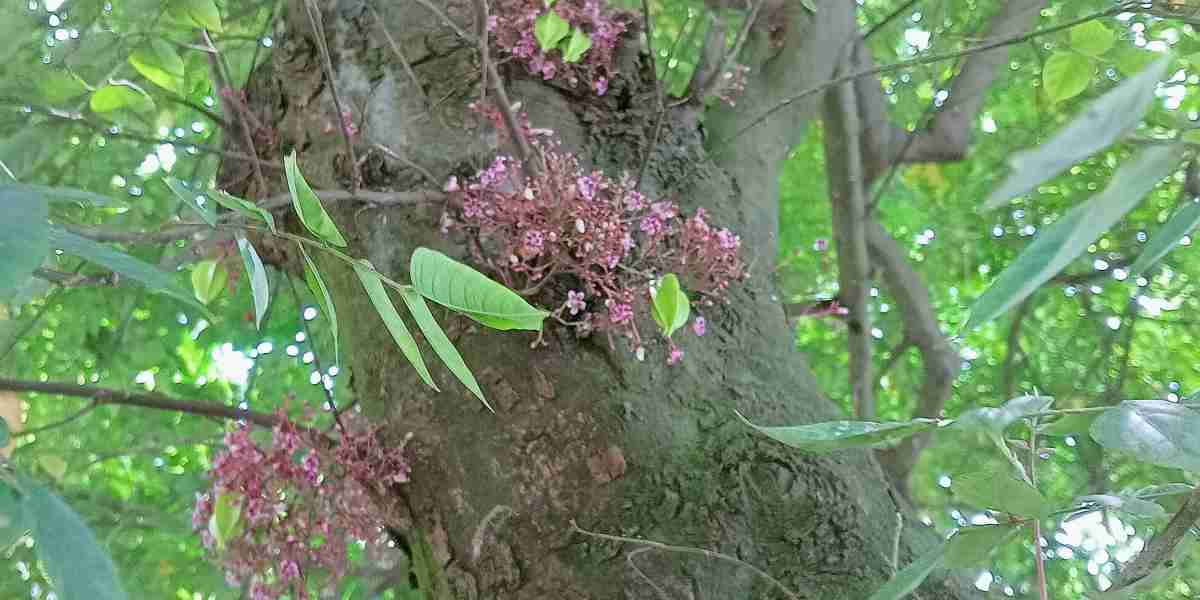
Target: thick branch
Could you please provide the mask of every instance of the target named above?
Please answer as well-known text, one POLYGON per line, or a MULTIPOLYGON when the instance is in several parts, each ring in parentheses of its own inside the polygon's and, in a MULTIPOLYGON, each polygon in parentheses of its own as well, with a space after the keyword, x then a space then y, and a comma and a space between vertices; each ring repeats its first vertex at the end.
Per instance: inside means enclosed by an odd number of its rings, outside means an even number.
MULTIPOLYGON (((958 354, 942 333, 924 281, 908 262, 903 248, 874 220, 869 220, 864 228, 872 262, 880 268, 885 288, 900 308, 905 330, 905 336, 922 353, 923 379, 915 417, 937 418, 951 395, 960 364, 958 354)), ((894 448, 878 454, 894 481, 904 481, 915 465, 919 454, 929 443, 931 436, 927 433, 910 437, 894 448)))
POLYGON ((1121 569, 1117 582, 1110 588, 1110 592, 1114 592, 1134 584, 1148 576, 1158 567, 1173 558, 1176 548, 1192 527, 1200 523, 1200 487, 1196 487, 1162 532, 1155 536, 1143 550, 1121 569))
POLYGON ((273 427, 280 421, 273 415, 206 402, 198 402, 177 400, 158 393, 139 393, 127 391, 54 382, 40 382, 0 378, 0 390, 19 392, 30 392, 92 399, 95 406, 112 405, 125 405, 164 411, 170 411, 233 420, 244 420, 263 427, 273 427))
MULTIPOLYGON (((1008 50, 1006 45, 967 55, 951 86, 949 98, 925 129, 913 133, 889 123, 880 83, 875 77, 858 79, 855 86, 860 96, 863 124, 864 150, 868 180, 874 179, 891 165, 900 162, 943 162, 960 160, 965 157, 971 138, 972 126, 986 97, 986 92, 1007 62, 1008 50)), ((985 48, 997 42, 1018 37, 1031 27, 1047 0, 1012 0, 1002 4, 1000 11, 994 18, 987 36, 979 45, 985 48)), ((858 68, 873 69, 874 65, 864 51, 864 59, 858 68)))
MULTIPOLYGON (((849 310, 847 317, 850 365, 849 375, 856 417, 865 420, 875 419, 874 384, 871 346, 868 283, 870 265, 864 228, 865 220, 865 199, 858 131, 859 127, 856 95, 852 84, 847 83, 834 89, 826 98, 823 120, 827 131, 839 133, 825 136, 825 144, 833 225, 833 236, 837 249, 839 298, 849 310)), ((853 68, 847 52, 842 63, 844 69, 853 68)))

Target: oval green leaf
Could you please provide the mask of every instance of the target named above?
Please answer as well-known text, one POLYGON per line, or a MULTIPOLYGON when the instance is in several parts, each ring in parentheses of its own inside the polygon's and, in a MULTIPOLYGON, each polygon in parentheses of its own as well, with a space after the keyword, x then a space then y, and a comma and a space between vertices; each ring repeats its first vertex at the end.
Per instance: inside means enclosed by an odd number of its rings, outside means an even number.
POLYGON ((947 549, 947 545, 943 544, 937 548, 918 558, 900 571, 882 587, 870 596, 869 600, 901 600, 917 589, 933 570, 941 564, 947 549))
POLYGON ((1193 472, 1200 472, 1200 413, 1172 402, 1156 400, 1126 401, 1105 412, 1095 420, 1090 430, 1092 438, 1106 449, 1127 454, 1143 462, 1164 467, 1184 469, 1193 472))
POLYGON ((949 568, 975 568, 987 565, 990 554, 1018 533, 1024 527, 1016 525, 999 524, 993 525, 976 526, 960 528, 948 542, 945 561, 945 566, 949 568))
POLYGON ((439 252, 424 247, 415 249, 410 260, 410 275, 414 289, 426 298, 462 314, 488 327, 499 330, 520 330, 541 331, 543 321, 550 313, 528 304, 521 296, 499 283, 466 265, 454 260, 439 252))
POLYGON ((354 269, 372 304, 394 340, 408 361, 417 372, 423 382, 435 391, 440 391, 433 381, 414 339, 395 308, 379 276, 370 261, 362 260, 353 263, 354 269))
POLYGON ((139 87, 129 82, 113 82, 102 87, 93 93, 89 103, 91 110, 97 113, 105 113, 127 108, 136 112, 145 112, 154 109, 154 102, 147 93, 139 87))
POLYGON ((690 305, 689 300, 681 288, 677 276, 672 273, 665 275, 659 285, 651 291, 652 301, 652 316, 659 326, 665 337, 671 337, 675 331, 685 325, 690 314, 690 305))
POLYGON ((229 540, 237 536, 241 529, 241 513, 242 505, 241 496, 234 492, 222 492, 217 494, 216 498, 213 504, 213 511, 208 524, 208 530, 216 542, 218 549, 223 549, 229 540))
POLYGON ((1094 69, 1089 58, 1072 52, 1060 51, 1051 55, 1044 65, 1042 76, 1043 86, 1047 95, 1052 102, 1060 102, 1074 97, 1085 91, 1090 83, 1094 69))
POLYGON ((294 208, 301 221, 310 232, 319 239, 334 246, 345 247, 347 244, 334 222, 322 206, 320 200, 301 174, 297 164, 296 154, 294 151, 285 158, 285 171, 294 208))
POLYGON ((277 233, 274 219, 271 213, 244 199, 229 194, 220 190, 210 190, 206 192, 206 196, 222 206, 232 211, 237 212, 252 219, 264 222, 272 233, 277 233))
POLYGON ((6 295, 19 289, 42 263, 49 251, 49 230, 47 205, 39 193, 11 188, 0 188, 0 296, 6 295))
POLYGON ((798 426, 766 427, 756 425, 748 420, 739 412, 735 411, 736 415, 747 425, 772 438, 791 447, 813 452, 825 452, 858 447, 871 447, 901 439, 937 426, 938 421, 931 419, 915 419, 905 422, 879 422, 837 421, 798 426))
POLYGON ((207 305, 220 296, 228 280, 228 273, 224 266, 215 260, 204 260, 195 264, 192 271, 191 280, 195 297, 203 304, 207 305))
POLYGON ((30 492, 26 502, 34 521, 35 547, 53 582, 55 591, 61 600, 124 600, 126 595, 117 577, 114 565, 80 517, 59 498, 41 486, 35 486, 30 492))
POLYGON ((133 49, 128 59, 137 72, 153 83, 165 89, 176 92, 181 92, 181 87, 185 73, 185 64, 173 45, 162 38, 155 37, 133 49))
POLYGON ((1052 397, 1044 396, 1025 395, 1010 400, 998 408, 984 407, 971 410, 960 416, 955 422, 955 426, 979 429, 999 435, 1012 424, 1018 420, 1027 416, 1043 412, 1055 401, 1052 397))
POLYGON ((999 316, 1021 302, 1083 253, 1094 240, 1114 225, 1139 203, 1146 194, 1176 169, 1181 158, 1181 149, 1174 145, 1149 147, 1120 167, 1104 191, 1078 206, 1044 229, 1041 233, 973 304, 964 331, 968 331, 999 316))
POLYGON ((218 8, 213 0, 174 0, 174 8, 177 13, 190 19, 196 26, 216 32, 222 32, 222 21, 218 8))
POLYGON ((580 61, 584 53, 592 47, 592 42, 589 36, 584 32, 578 28, 573 28, 571 35, 566 41, 562 49, 565 63, 575 63, 580 61))
POLYGON ((551 9, 535 20, 534 34, 540 48, 544 52, 550 52, 570 33, 570 24, 553 10, 551 9))
POLYGON ((207 224, 212 227, 216 226, 217 220, 213 205, 207 201, 205 196, 193 190, 181 180, 173 177, 165 177, 163 181, 173 195, 187 206, 207 224))
POLYGON ((991 509, 1015 515, 1029 517, 1039 517, 1047 515, 1053 508, 1045 499, 1040 492, 1024 481, 1016 478, 1006 470, 988 470, 953 477, 951 488, 958 498, 977 507, 991 509))
POLYGON ((1093 20, 1081 24, 1070 29, 1069 33, 1070 47, 1074 50, 1090 56, 1097 57, 1103 54, 1113 47, 1115 40, 1115 35, 1109 28, 1099 21, 1093 20))

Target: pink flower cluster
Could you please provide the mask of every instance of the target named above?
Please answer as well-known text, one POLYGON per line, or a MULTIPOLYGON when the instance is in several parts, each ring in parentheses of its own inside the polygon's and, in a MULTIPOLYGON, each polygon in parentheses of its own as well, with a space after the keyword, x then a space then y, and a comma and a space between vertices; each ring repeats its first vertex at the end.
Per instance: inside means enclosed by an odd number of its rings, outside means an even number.
POLYGON ((346 546, 353 541, 380 542, 384 537, 378 511, 371 501, 367 487, 407 482, 409 466, 404 456, 404 445, 385 447, 378 442, 374 431, 350 415, 341 416, 348 426, 336 444, 322 452, 317 433, 302 429, 284 417, 274 430, 270 447, 264 447, 251 438, 248 424, 226 435, 226 449, 215 457, 212 470, 213 482, 211 490, 197 496, 191 523, 207 548, 216 555, 231 586, 249 581, 252 600, 264 600, 286 596, 299 600, 309 598, 307 583, 326 576, 332 583, 345 575, 349 564, 346 546), (240 508, 240 531, 219 550, 208 525, 218 496, 232 497, 240 508))
POLYGON ((620 36, 626 32, 633 18, 631 13, 614 10, 602 5, 602 0, 558 0, 548 9, 544 0, 498 0, 492 4, 489 26, 492 39, 501 51, 521 60, 531 73, 542 76, 546 80, 556 79, 575 87, 582 81, 587 82, 597 95, 604 95, 615 72, 614 56, 620 36), (553 10, 574 28, 578 28, 588 35, 592 44, 577 63, 565 63, 561 52, 556 49, 546 52, 541 49, 534 34, 535 22, 546 10, 553 10))
MULTIPOLYGON (((744 277, 744 268, 738 254, 742 240, 728 229, 712 227, 703 208, 686 219, 672 200, 651 201, 636 190, 636 183, 627 175, 617 181, 598 171, 583 172, 576 156, 558 150, 553 144, 536 141, 534 147, 544 165, 532 179, 527 179, 519 161, 505 156, 498 157, 487 168, 463 183, 453 180, 446 188, 461 209, 455 225, 475 237, 474 256, 506 285, 527 296, 539 295, 552 306, 561 303, 554 316, 574 327, 581 336, 594 331, 619 332, 641 345, 634 312, 650 314, 650 287, 662 274, 676 273, 694 306, 709 306, 722 298, 730 285, 744 277)), ((700 317, 692 326, 698 337, 705 333, 706 323, 700 317)), ((673 351, 670 362, 678 362, 683 353, 673 351)))

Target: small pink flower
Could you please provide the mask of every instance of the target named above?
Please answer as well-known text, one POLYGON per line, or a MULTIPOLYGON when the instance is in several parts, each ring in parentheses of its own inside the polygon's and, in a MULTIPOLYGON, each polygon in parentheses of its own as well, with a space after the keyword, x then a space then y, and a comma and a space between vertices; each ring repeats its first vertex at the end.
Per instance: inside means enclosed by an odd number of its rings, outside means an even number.
POLYGON ((602 96, 605 95, 608 89, 608 82, 607 78, 599 77, 594 83, 594 88, 598 96, 602 96))
POLYGON ((668 358, 668 365, 674 365, 679 363, 682 359, 684 353, 680 348, 676 346, 672 346, 668 358))
POLYGON ((613 303, 609 308, 609 316, 611 321, 615 324, 620 324, 626 322, 631 318, 633 313, 632 308, 629 304, 623 303, 613 303))
POLYGON ((702 316, 697 316, 694 321, 692 327, 693 331, 697 336, 701 337, 705 335, 706 331, 706 319, 702 316))
POLYGON ((286 582, 299 577, 300 573, 299 567, 295 561, 290 560, 286 560, 281 564, 280 571, 280 577, 281 581, 286 582))
POLYGON ((453 192, 459 191, 461 189, 458 180, 456 176, 451 176, 447 181, 444 187, 444 191, 448 193, 453 192))
POLYGON ((828 241, 823 238, 819 238, 814 242, 813 247, 814 251, 819 252, 825 252, 828 248, 828 241))
POLYGON ((568 299, 566 302, 566 306, 569 310, 571 315, 575 315, 586 309, 585 297, 584 293, 572 290, 568 292, 568 299))

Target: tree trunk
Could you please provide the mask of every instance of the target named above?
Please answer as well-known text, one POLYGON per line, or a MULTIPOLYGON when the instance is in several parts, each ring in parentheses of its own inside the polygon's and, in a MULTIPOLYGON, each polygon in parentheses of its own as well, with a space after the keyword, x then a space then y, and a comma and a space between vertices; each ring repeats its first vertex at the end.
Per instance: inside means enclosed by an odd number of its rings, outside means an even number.
MULTIPOLYGON (((352 273, 334 261, 320 264, 335 295, 342 342, 356 397, 397 439, 412 431, 413 476, 389 508, 396 528, 428 541, 446 579, 430 598, 649 598, 738 599, 783 597, 769 582, 738 563, 600 540, 573 531, 571 521, 586 530, 716 550, 764 570, 803 598, 865 598, 889 577, 897 511, 878 466, 865 451, 812 456, 759 437, 737 420, 734 409, 763 424, 797 424, 845 417, 818 389, 794 344, 772 282, 777 226, 778 168, 819 108, 820 94, 789 104, 758 125, 736 135, 787 96, 829 80, 844 44, 856 34, 852 1, 826 0, 811 14, 797 1, 773 13, 747 44, 741 61, 753 67, 737 108, 711 108, 700 127, 697 108, 671 108, 647 170, 646 193, 676 197, 687 212, 705 206, 715 222, 741 234, 751 274, 727 305, 705 310, 710 330, 705 337, 683 336, 684 362, 667 367, 663 345, 648 344, 647 360, 640 363, 622 340, 581 339, 548 323, 544 346, 531 350, 532 335, 488 331, 463 318, 438 314, 497 411, 492 415, 439 367, 434 372, 441 394, 426 390, 391 341, 352 273)), ((362 0, 323 3, 326 36, 336 76, 333 84, 360 131, 355 142, 366 190, 431 189, 437 182, 372 148, 379 143, 441 180, 473 173, 499 151, 496 134, 476 127, 465 106, 479 96, 479 52, 419 2, 376 3, 382 22, 362 0), (423 89, 413 86, 384 29, 410 62, 423 89)), ((553 128, 569 148, 611 175, 638 171, 651 141, 656 112, 652 76, 632 34, 626 37, 620 73, 605 96, 575 95, 526 76, 516 65, 501 65, 512 100, 522 102, 534 127, 553 128)), ((272 61, 254 74, 249 89, 250 106, 279 131, 277 153, 295 148, 314 188, 352 188, 330 90, 302 3, 296 2, 272 61)), ((409 254, 418 246, 433 247, 466 260, 461 241, 440 232, 442 205, 385 206, 329 204, 355 255, 366 257, 387 274, 404 281, 409 254)), ((907 517, 901 547, 901 567, 937 537, 907 517)), ((964 597, 958 582, 935 576, 919 591, 924 599, 964 597)), ((462 28, 474 31, 471 2, 432 0, 462 28)))

